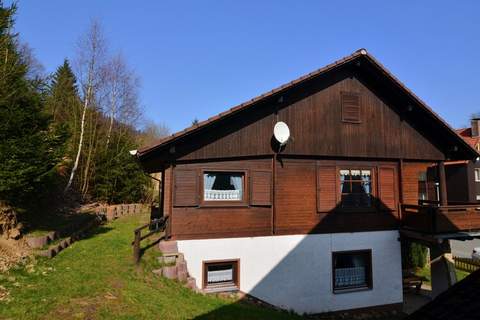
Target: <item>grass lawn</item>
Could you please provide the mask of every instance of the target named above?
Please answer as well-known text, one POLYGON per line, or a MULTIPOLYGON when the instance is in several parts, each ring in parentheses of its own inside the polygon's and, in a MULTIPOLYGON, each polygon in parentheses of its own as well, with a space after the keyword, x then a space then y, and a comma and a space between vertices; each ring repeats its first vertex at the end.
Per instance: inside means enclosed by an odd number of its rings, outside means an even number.
MULTIPOLYGON (((422 276, 426 278, 427 280, 423 282, 431 286, 431 275, 430 268, 428 265, 423 268, 418 270, 416 273, 418 276, 422 276)), ((456 270, 456 273, 457 281, 463 280, 465 277, 469 275, 469 273, 461 270, 456 270)))
POLYGON ((193 293, 178 283, 155 276, 151 271, 156 265, 156 250, 150 249, 143 258, 140 267, 135 267, 132 261, 132 250, 130 244, 133 237, 133 229, 146 221, 146 216, 131 216, 122 218, 100 227, 88 238, 75 243, 51 260, 41 259, 27 264, 23 267, 0 275, 0 297, 4 297, 0 304, 0 319, 181 319, 301 319, 294 315, 258 307, 238 301, 193 293))

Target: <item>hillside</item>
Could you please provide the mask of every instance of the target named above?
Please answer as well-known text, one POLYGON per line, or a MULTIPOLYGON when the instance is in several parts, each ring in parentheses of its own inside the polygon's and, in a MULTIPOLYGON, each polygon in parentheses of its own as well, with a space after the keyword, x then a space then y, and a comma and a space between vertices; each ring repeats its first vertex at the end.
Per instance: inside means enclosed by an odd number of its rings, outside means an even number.
POLYGON ((231 299, 200 295, 184 288, 178 283, 155 276, 151 271, 156 265, 155 256, 159 254, 154 248, 148 250, 139 267, 135 267, 132 261, 132 252, 130 244, 133 237, 133 229, 146 220, 147 216, 131 216, 122 218, 100 227, 87 238, 75 243, 50 261, 42 259, 28 263, 23 267, 0 275, 0 319, 240 319, 291 319, 298 318, 292 315, 258 307, 231 299))

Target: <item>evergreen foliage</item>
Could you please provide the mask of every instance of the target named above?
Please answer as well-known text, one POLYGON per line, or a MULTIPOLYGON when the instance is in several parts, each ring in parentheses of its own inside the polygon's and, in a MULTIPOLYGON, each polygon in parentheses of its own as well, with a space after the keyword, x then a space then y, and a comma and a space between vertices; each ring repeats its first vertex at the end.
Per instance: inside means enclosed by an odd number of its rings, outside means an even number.
POLYGON ((147 193, 152 193, 152 182, 142 171, 136 160, 129 154, 129 150, 136 149, 147 140, 154 140, 169 129, 163 126, 161 130, 139 133, 136 128, 137 122, 141 116, 137 94, 137 78, 120 56, 99 59, 104 53, 100 26, 96 23, 92 25, 91 32, 85 35, 87 46, 83 46, 84 52, 79 52, 79 63, 84 63, 83 69, 93 68, 88 59, 89 53, 96 61, 96 67, 92 72, 90 101, 85 101, 87 91, 80 72, 76 75, 66 58, 47 82, 40 71, 42 67, 33 55, 27 44, 20 44, 13 30, 16 5, 6 6, 0 1, 0 201, 28 210, 34 206, 36 212, 44 203, 46 208, 53 199, 62 201, 62 191, 67 184, 67 179, 72 171, 73 164, 79 150, 79 165, 68 196, 85 201, 99 201, 111 203, 137 202, 150 198, 147 193), (83 122, 84 138, 80 149, 80 133, 83 122), (82 123, 83 110, 86 117, 82 123))
POLYGON ((16 6, 4 7, 0 1, 0 120, 0 172, 0 199, 16 205, 36 192, 54 171, 55 166, 63 153, 63 143, 65 139, 66 132, 50 125, 50 117, 43 110, 44 102, 41 94, 38 90, 38 82, 28 79, 27 75, 29 68, 20 54, 17 36, 12 31, 16 6))
POLYGON ((409 268, 423 268, 425 265, 427 261, 427 256, 428 252, 426 247, 420 244, 416 243, 409 243, 408 252, 408 264, 409 268))

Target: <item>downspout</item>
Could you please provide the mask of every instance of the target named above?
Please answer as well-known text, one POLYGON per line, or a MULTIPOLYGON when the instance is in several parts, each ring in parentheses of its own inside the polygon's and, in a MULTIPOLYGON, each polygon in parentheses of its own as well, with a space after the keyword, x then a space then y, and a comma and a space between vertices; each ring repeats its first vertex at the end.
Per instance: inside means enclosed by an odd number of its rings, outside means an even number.
POLYGON ((276 208, 275 201, 275 197, 276 177, 276 167, 277 155, 276 151, 273 155, 272 160, 272 208, 271 227, 271 234, 275 236, 275 213, 276 215, 275 208, 276 208))

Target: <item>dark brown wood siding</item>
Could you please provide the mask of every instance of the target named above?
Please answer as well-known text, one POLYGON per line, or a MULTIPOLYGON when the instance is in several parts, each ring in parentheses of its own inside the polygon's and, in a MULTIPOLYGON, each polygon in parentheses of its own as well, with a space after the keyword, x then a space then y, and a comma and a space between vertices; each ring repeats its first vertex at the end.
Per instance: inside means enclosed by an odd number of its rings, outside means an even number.
POLYGON ((337 171, 335 166, 329 165, 318 165, 317 168, 317 181, 316 179, 317 187, 317 212, 328 212, 334 209, 337 203, 337 171))
POLYGON ((249 177, 250 179, 250 204, 256 206, 268 206, 272 204, 272 170, 252 170, 249 177))
MULTIPOLYGON (((402 170, 402 176, 403 204, 411 204, 415 205, 418 204, 419 184, 419 176, 421 172, 427 172, 428 169, 432 167, 433 163, 425 162, 404 162, 402 170)), ((432 181, 429 181, 430 188, 428 188, 429 193, 435 192, 431 187, 433 183, 432 181)), ((434 195, 429 195, 428 197, 430 200, 434 200, 434 195)))
POLYGON ((395 167, 380 166, 378 170, 378 179, 379 201, 381 202, 381 206, 385 209, 393 211, 397 209, 398 202, 397 201, 397 188, 396 177, 397 175, 395 167))
MULTIPOLYGON (((388 212, 374 205, 369 209, 351 209, 347 210, 341 207, 339 189, 339 172, 340 168, 357 167, 370 168, 373 172, 372 186, 375 198, 377 195, 377 188, 376 169, 382 167, 395 168, 396 163, 370 161, 342 161, 295 159, 282 159, 281 164, 277 165, 275 193, 275 229, 277 234, 320 233, 365 231, 394 229, 398 227, 397 212, 396 207, 399 202, 394 203, 395 209, 388 212)), ((398 199, 398 195, 394 194, 395 199, 398 199)), ((396 185, 394 191, 399 190, 396 185)))
MULTIPOLYGON (((200 203, 194 207, 173 207, 172 224, 172 235, 174 239, 194 239, 251 236, 262 236, 271 234, 272 210, 272 206, 251 206, 247 203, 243 204, 235 204, 229 205, 224 203, 220 205, 200 203)), ((184 172, 188 172, 192 171, 197 172, 199 184, 202 181, 200 176, 203 171, 214 170, 222 170, 247 172, 247 176, 256 175, 254 172, 262 172, 266 175, 271 175, 271 171, 272 159, 257 159, 255 160, 223 161, 185 164, 177 164, 174 169, 174 176, 177 171, 184 172)), ((264 182, 259 181, 261 186, 260 200, 265 201, 267 199, 264 193, 266 187, 265 176, 257 177, 264 182)), ((198 193, 199 198, 202 189, 200 185, 198 193)))
POLYGON ((174 181, 173 206, 180 207, 197 206, 199 202, 198 170, 192 169, 178 169, 176 168, 173 173, 174 181))
POLYGON ((336 79, 331 79, 327 82, 318 81, 310 86, 284 97, 283 102, 269 101, 204 130, 202 134, 186 139, 175 146, 175 152, 170 156, 182 160, 208 159, 268 155, 273 154, 272 143, 273 127, 276 121, 285 121, 289 127, 292 137, 283 150, 282 154, 340 157, 358 157, 371 158, 424 160, 442 160, 446 157, 438 147, 442 142, 435 140, 435 135, 431 132, 422 132, 422 126, 398 111, 399 107, 394 105, 385 98, 371 91, 367 84, 348 74, 339 74, 336 79), (352 92, 358 95, 362 123, 351 123, 342 121, 342 92, 352 92))

